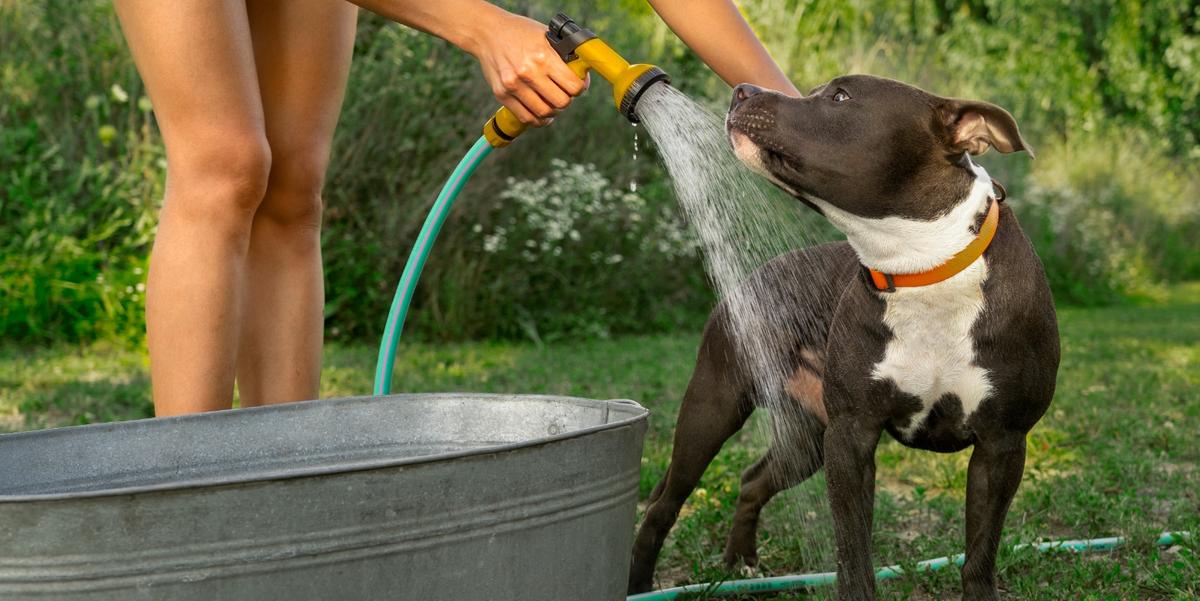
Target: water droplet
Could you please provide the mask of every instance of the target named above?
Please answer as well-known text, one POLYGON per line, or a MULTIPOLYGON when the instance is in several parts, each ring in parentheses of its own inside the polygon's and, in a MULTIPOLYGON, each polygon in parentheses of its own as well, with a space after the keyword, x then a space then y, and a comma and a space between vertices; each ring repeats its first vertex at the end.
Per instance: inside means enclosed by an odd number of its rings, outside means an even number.
MULTIPOLYGON (((633 144, 633 150, 632 161, 636 164, 638 157, 639 144, 638 131, 638 123, 631 123, 634 129, 633 144)), ((629 188, 631 193, 637 193, 636 171, 636 167, 633 178, 631 179, 629 188)))
POLYGON ((634 148, 634 160, 636 161, 639 148, 639 139, 637 127, 637 123, 633 124, 634 128, 633 144, 634 148))

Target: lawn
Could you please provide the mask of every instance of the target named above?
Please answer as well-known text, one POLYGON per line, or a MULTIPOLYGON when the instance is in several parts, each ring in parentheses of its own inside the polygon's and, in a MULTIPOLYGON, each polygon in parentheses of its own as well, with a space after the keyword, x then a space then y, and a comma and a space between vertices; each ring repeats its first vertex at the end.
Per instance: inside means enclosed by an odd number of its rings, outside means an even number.
MULTIPOLYGON (((1001 587, 1011 599, 1192 599, 1200 597, 1200 561, 1196 541, 1162 550, 1151 543, 1161 530, 1200 530, 1200 283, 1174 287, 1155 303, 1097 309, 1061 308, 1063 358, 1054 406, 1033 432, 1024 482, 1008 518, 1004 544, 1043 539, 1127 536, 1133 542, 1117 551, 1092 554, 1005 552, 1000 557, 1001 587)), ((410 392, 459 390, 546 393, 638 400, 652 410, 640 487, 643 499, 666 468, 674 419, 700 337, 697 331, 673 335, 597 340, 539 346, 524 343, 404 344, 397 364, 396 387, 410 392)), ((109 347, 27 349, 0 347, 0 432, 144 417, 150 412, 145 358, 141 352, 109 347)), ((912 451, 888 440, 878 450, 875 556, 877 564, 906 563, 961 551, 966 454, 942 455, 912 451)), ((692 497, 664 551, 658 573, 662 585, 736 577, 721 569, 721 551, 737 493, 739 473, 765 448, 765 416, 758 416, 719 456, 692 497)), ((775 500, 764 515, 760 551, 765 574, 833 570, 829 519, 821 475, 775 500)), ((322 385, 324 397, 369 393, 376 349, 366 344, 328 347, 322 385)), ((911 574, 880 587, 883 599, 956 599, 960 595, 956 570, 917 575, 911 574)))

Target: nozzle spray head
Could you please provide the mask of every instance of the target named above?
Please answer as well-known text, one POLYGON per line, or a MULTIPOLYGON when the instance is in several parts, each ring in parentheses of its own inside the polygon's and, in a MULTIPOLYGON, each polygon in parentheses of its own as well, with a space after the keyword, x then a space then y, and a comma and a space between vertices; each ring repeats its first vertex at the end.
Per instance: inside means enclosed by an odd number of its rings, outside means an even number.
MULTIPOLYGON (((577 75, 582 78, 590 71, 594 71, 612 84, 615 104, 619 112, 632 122, 637 123, 639 119, 636 110, 637 104, 644 92, 656 83, 669 82, 667 74, 656 66, 644 64, 631 65, 593 32, 580 26, 568 16, 560 12, 548 23, 547 38, 551 46, 577 75)), ((484 125, 484 135, 494 148, 506 146, 526 128, 507 108, 502 108, 484 125)))
POLYGON ((569 63, 580 60, 612 84, 614 91, 614 101, 618 111, 632 122, 638 122, 636 105, 645 90, 655 83, 669 81, 667 74, 656 66, 641 64, 631 65, 591 31, 580 26, 568 16, 560 12, 549 22, 547 37, 551 45, 564 61, 569 63))
POLYGON ((625 90, 620 96, 618 107, 619 112, 627 118, 632 124, 640 122, 636 109, 638 102, 646 90, 656 83, 669 83, 670 78, 663 70, 656 66, 650 65, 634 65, 630 68, 637 73, 635 78, 625 86, 625 90), (646 69, 637 69, 640 67, 649 67, 646 69))

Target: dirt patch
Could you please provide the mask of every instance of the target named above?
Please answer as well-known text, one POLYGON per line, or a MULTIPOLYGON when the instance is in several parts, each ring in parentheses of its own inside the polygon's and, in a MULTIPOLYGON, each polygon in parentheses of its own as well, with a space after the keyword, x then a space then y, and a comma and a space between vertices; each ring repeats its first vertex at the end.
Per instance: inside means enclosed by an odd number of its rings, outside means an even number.
POLYGON ((1189 478, 1196 475, 1197 467, 1194 463, 1178 462, 1164 462, 1159 465, 1158 469, 1165 475, 1169 477, 1171 476, 1180 475, 1185 478, 1189 478))
POLYGON ((15 432, 25 429, 25 423, 24 416, 14 410, 10 413, 0 413, 0 432, 15 432))

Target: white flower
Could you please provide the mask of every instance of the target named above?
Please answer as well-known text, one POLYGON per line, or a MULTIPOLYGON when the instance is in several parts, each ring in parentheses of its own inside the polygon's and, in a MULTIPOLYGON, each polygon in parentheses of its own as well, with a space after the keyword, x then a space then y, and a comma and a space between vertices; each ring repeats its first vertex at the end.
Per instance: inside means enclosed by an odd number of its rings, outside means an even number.
POLYGON ((484 237, 483 246, 484 251, 490 254, 493 254, 499 251, 505 244, 505 240, 503 236, 495 234, 490 235, 484 237))
POLYGON ((119 103, 124 103, 128 101, 128 93, 118 84, 114 83, 110 89, 111 95, 114 100, 119 103))

